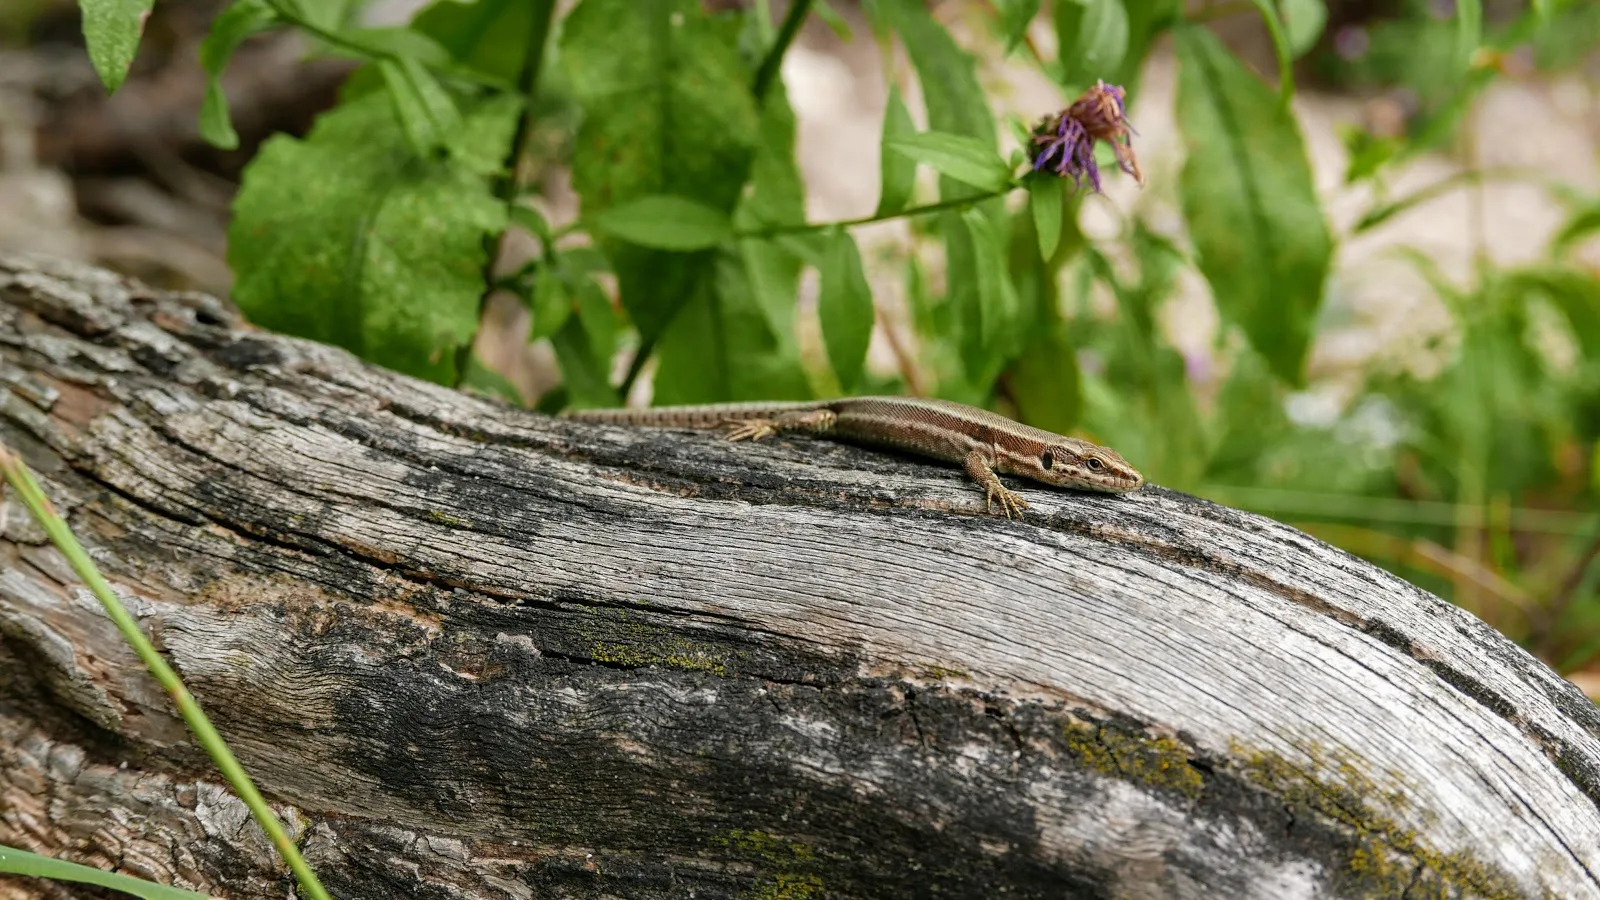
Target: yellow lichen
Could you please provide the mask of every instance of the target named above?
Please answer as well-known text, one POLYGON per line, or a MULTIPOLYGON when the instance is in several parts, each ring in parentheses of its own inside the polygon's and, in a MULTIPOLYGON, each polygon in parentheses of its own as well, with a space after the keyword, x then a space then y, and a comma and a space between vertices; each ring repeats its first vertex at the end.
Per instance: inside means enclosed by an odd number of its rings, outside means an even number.
POLYGON ((1404 896, 1411 898, 1444 898, 1464 894, 1491 900, 1510 900, 1523 894, 1506 873, 1466 851, 1442 852, 1395 818, 1394 813, 1406 808, 1410 803, 1403 790, 1384 791, 1367 774, 1369 767, 1345 751, 1328 751, 1311 744, 1296 746, 1306 759, 1294 762, 1277 753, 1249 749, 1235 743, 1229 747, 1236 769, 1248 782, 1290 804, 1306 808, 1350 831, 1354 844, 1346 858, 1346 873, 1361 882, 1371 896, 1404 896))
POLYGON ((1201 773, 1188 763, 1192 755, 1188 747, 1174 738, 1140 734, 1084 723, 1072 722, 1063 727, 1067 751, 1080 765, 1119 779, 1136 781, 1156 787, 1176 791, 1191 799, 1197 799, 1205 789, 1201 773))

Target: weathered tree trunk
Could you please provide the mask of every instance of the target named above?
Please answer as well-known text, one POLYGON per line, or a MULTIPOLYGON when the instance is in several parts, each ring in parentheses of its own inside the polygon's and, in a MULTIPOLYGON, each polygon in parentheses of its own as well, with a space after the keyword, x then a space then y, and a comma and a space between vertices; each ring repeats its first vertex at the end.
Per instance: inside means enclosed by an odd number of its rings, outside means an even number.
MULTIPOLYGON (((1154 487, 1122 498, 1031 490, 1026 522, 987 517, 960 471, 802 438, 735 446, 708 436, 574 424, 486 402, 368 367, 339 350, 251 331, 215 299, 155 292, 99 270, 0 255, 0 439, 24 456, 270 798, 287 815, 324 882, 341 898, 716 897, 1600 897, 1600 714, 1575 688, 1473 617, 1363 562, 1273 521, 1154 487)), ((13 498, 0 537, 0 842, 236 898, 289 897, 288 876, 114 629, 13 498)), ((30 881, 0 879, 0 897, 83 896, 30 881)))

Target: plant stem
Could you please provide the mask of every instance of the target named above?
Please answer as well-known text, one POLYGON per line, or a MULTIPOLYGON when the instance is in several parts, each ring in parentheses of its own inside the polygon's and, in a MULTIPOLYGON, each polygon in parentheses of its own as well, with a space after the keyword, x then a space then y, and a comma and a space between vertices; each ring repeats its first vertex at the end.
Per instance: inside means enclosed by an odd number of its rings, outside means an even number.
POLYGON ((23 503, 95 597, 143 663, 171 697, 182 718, 287 863, 305 893, 316 900, 332 900, 249 777, 178 676, 145 635, 131 614, 127 611, 63 519, 58 514, 21 458, 0 444, 0 470, 23 503))
POLYGON ((758 104, 762 103, 773 82, 777 78, 783 58, 788 48, 792 43, 811 8, 813 0, 793 0, 781 25, 777 37, 759 66, 753 83, 752 92, 758 104))
POLYGON ((1006 194, 1015 188, 1009 187, 1003 190, 976 195, 949 199, 892 213, 876 214, 859 218, 832 222, 774 226, 753 231, 735 233, 735 239, 760 239, 789 234, 805 233, 836 228, 846 228, 900 218, 908 218, 977 204, 1006 194))

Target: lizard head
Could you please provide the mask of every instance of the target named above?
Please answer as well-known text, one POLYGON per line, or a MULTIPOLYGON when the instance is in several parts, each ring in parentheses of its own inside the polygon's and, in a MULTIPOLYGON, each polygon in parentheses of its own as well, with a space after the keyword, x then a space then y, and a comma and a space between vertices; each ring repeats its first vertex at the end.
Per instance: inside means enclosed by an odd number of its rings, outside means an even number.
POLYGON ((1055 486, 1110 493, 1122 493, 1138 489, 1144 482, 1143 475, 1114 450, 1082 442, 1073 441, 1045 446, 1025 474, 1038 481, 1055 486))

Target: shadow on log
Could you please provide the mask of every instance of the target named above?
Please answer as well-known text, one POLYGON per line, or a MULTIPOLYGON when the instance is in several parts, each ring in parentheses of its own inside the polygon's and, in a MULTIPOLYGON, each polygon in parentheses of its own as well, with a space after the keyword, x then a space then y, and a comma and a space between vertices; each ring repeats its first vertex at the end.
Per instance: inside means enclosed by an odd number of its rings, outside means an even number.
MULTIPOLYGON (((982 498, 957 470, 803 438, 736 446, 707 435, 580 425, 502 406, 371 368, 336 349, 251 331, 214 298, 159 293, 98 269, 0 255, 0 439, 23 455, 294 832, 325 883, 342 900, 403 898, 908 897, 1240 898, 1600 896, 1600 714, 1579 691, 1471 615, 1280 523, 1155 487, 1122 498, 1023 488, 1032 507, 1024 523, 981 515, 982 498)), ((103 614, 13 499, 0 534, 0 842, 235 898, 289 897, 290 878, 103 614)), ((0 897, 71 896, 38 882, 0 879, 0 897)))

